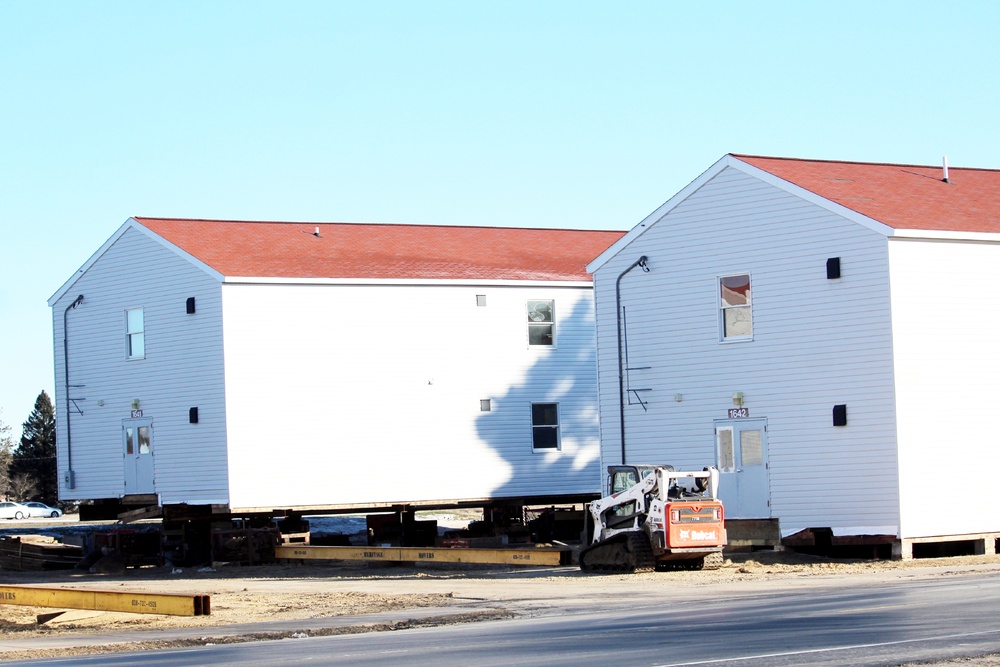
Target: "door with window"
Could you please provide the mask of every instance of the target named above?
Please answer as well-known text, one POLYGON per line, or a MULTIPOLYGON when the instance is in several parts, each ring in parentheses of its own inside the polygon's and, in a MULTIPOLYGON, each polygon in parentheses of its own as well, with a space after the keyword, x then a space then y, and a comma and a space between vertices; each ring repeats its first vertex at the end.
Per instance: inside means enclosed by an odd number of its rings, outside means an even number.
POLYGON ((770 493, 768 467, 766 420, 727 420, 716 422, 716 464, 720 472, 719 496, 725 508, 725 517, 735 519, 770 518, 770 493))
POLYGON ((154 493, 154 470, 152 440, 152 419, 131 419, 123 421, 123 442, 125 495, 154 493))

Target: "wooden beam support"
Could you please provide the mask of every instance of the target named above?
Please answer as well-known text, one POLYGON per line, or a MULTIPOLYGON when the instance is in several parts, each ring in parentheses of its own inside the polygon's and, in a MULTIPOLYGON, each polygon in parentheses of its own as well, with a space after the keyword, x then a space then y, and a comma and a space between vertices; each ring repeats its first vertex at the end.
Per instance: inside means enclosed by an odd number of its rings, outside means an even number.
POLYGON ((210 595, 189 595, 99 591, 75 589, 17 586, 0 586, 0 604, 123 612, 132 613, 173 615, 182 616, 201 616, 210 614, 210 595))
POLYGON ((143 519, 158 518, 163 515, 162 508, 154 505, 124 512, 118 515, 118 519, 123 523, 129 523, 143 519))
POLYGON ((131 494, 123 496, 119 499, 121 504, 134 506, 139 505, 157 505, 159 502, 159 495, 154 493, 152 494, 131 494))
POLYGON ((75 622, 81 620, 97 617, 107 612, 91 610, 59 610, 57 611, 44 613, 36 615, 36 621, 38 625, 42 625, 47 624, 52 625, 56 625, 75 622))
POLYGON ((314 560, 345 560, 411 562, 426 562, 549 566, 569 565, 572 553, 569 551, 553 548, 497 549, 457 548, 375 547, 352 547, 284 545, 275 547, 275 558, 314 560))

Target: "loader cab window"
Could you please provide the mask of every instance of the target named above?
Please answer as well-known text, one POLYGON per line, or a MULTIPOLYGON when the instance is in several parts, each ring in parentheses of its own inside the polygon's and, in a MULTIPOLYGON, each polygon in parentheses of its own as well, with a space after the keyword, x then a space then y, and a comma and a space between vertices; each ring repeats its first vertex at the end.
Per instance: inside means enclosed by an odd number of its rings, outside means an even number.
MULTIPOLYGON (((639 482, 638 468, 627 466, 611 467, 609 471, 609 493, 612 495, 624 492, 639 482)), ((606 517, 618 527, 624 526, 623 520, 633 520, 636 512, 636 502, 632 500, 613 507, 607 510, 606 517)))
MULTIPOLYGON (((640 480, 644 479, 655 472, 655 467, 651 466, 629 466, 609 466, 609 480, 608 485, 609 493, 614 494, 619 493, 639 483, 640 480)), ((664 466, 664 467, 673 471, 673 466, 664 466)))
POLYGON ((618 493, 627 489, 638 483, 638 477, 635 469, 629 469, 627 470, 617 470, 612 473, 610 484, 610 490, 612 494, 618 493))

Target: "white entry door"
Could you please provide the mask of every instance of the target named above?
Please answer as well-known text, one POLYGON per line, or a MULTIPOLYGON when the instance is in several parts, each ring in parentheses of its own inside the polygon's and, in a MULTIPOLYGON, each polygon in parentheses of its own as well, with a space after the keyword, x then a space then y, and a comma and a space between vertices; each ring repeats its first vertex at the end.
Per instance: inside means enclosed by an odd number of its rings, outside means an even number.
POLYGON ((766 420, 729 420, 716 422, 716 464, 720 472, 719 494, 724 506, 726 518, 740 519, 761 518, 770 518, 770 493, 768 469, 766 420))
POLYGON ((124 472, 125 490, 126 495, 154 493, 154 470, 152 440, 152 419, 131 419, 123 421, 124 472))

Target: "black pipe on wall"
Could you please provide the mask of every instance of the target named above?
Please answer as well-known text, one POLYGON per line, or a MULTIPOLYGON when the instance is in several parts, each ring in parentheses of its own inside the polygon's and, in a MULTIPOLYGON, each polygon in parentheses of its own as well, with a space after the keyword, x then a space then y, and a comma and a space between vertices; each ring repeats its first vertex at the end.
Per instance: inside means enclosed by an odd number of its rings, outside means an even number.
POLYGON ((70 310, 75 309, 83 302, 84 297, 81 293, 67 307, 64 312, 64 388, 66 400, 66 418, 67 468, 66 484, 69 489, 75 488, 75 483, 72 462, 71 433, 71 407, 69 373, 68 358, 68 314, 70 310))
POLYGON ((617 325, 619 391, 621 454, 621 463, 626 464, 625 417, 624 366, 623 351, 621 294, 621 282, 625 275, 638 266, 645 272, 650 272, 647 263, 647 257, 643 255, 620 274, 616 281, 616 303, 617 325))

